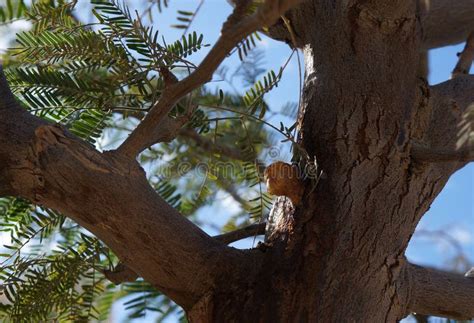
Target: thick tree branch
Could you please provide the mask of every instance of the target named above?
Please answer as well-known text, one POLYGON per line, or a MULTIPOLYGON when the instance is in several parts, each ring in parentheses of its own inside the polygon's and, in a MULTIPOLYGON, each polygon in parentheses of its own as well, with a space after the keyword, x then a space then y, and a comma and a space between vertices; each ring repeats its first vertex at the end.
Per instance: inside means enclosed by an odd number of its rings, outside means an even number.
POLYGON ((251 33, 263 26, 270 26, 277 18, 291 7, 303 0, 278 0, 280 1, 267 0, 260 7, 255 14, 245 18, 241 17, 239 7, 234 10, 234 14, 230 16, 222 31, 222 35, 197 69, 187 77, 175 84, 171 84, 164 89, 159 100, 152 108, 149 113, 119 148, 118 150, 121 154, 130 158, 135 158, 141 151, 157 142, 156 132, 160 129, 161 123, 178 100, 211 79, 213 73, 233 48, 244 38, 251 33), (235 17, 236 13, 239 17, 235 17))
POLYGON ((412 157, 416 160, 422 162, 469 162, 474 161, 474 146, 471 145, 461 150, 455 150, 431 149, 433 148, 422 146, 424 145, 412 144, 412 157))
MULTIPOLYGON (((445 46, 452 45, 466 41, 469 34, 474 28, 474 0, 416 0, 420 9, 420 13, 422 32, 422 50, 431 49, 445 46)), ((386 20, 387 22, 394 19, 400 18, 399 13, 403 14, 403 7, 413 2, 407 1, 387 1, 371 0, 369 1, 360 1, 364 7, 368 7, 381 21, 386 20)))
POLYGON ((474 30, 474 0, 459 0, 455 1, 449 0, 418 0, 425 6, 422 18, 423 44, 423 49, 429 49, 456 44, 465 41, 472 30, 474 30))
POLYGON ((427 126, 423 126, 426 130, 420 142, 414 143, 413 142, 411 156, 420 161, 431 161, 436 162, 443 161, 448 162, 450 161, 456 164, 455 168, 463 167, 464 163, 473 160, 473 150, 472 136, 474 127, 472 117, 474 110, 474 75, 461 75, 453 79, 431 87, 428 106, 431 117, 427 126))
MULTIPOLYGON (((265 234, 266 223, 259 223, 257 224, 253 224, 243 228, 230 232, 219 235, 212 237, 216 240, 221 242, 225 244, 229 244, 249 237, 265 234)), ((120 263, 112 270, 104 270, 103 273, 106 278, 112 282, 117 285, 126 282, 133 282, 140 276, 129 267, 122 263, 120 263)))
POLYGON ((428 315, 439 316, 461 320, 474 319, 474 280, 460 275, 422 267, 407 263, 406 267, 410 293, 408 309, 411 312, 428 315))
POLYGON ((223 279, 223 270, 236 279, 245 279, 236 272, 253 258, 245 257, 243 252, 227 247, 209 236, 164 201, 149 184, 143 171, 137 162, 112 152, 100 153, 90 146, 58 126, 50 124, 30 114, 15 102, 0 67, 0 178, 2 186, 7 185, 9 194, 25 198, 36 204, 54 209, 68 216, 93 233, 113 250, 124 264, 186 309, 190 308, 203 295, 218 284, 217 279, 223 279))
POLYGON ((213 238, 224 243, 225 244, 229 244, 233 242, 241 240, 246 238, 265 234, 266 223, 260 223, 256 224, 253 224, 243 228, 216 236, 213 238))
POLYGON ((473 62, 474 58, 474 32, 471 32, 468 38, 467 39, 466 44, 463 50, 459 55, 459 60, 452 73, 452 77, 455 77, 459 75, 468 74, 473 62))

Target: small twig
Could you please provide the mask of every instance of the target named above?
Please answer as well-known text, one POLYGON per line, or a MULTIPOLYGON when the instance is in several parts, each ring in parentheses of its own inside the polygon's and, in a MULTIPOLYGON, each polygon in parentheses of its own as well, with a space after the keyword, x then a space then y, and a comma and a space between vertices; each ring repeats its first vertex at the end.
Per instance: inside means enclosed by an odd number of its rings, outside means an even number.
POLYGON ((474 59, 474 32, 471 32, 467 39, 466 44, 463 50, 459 55, 459 60, 452 73, 452 78, 465 74, 469 74, 469 71, 472 65, 472 63, 474 59))
POLYGON ((432 148, 428 147, 418 144, 412 144, 411 156, 416 160, 422 162, 467 162, 474 161, 474 147, 468 147, 461 150, 448 150, 432 148))
POLYGON ((261 223, 253 224, 243 228, 216 236, 213 238, 226 244, 227 244, 250 237, 258 235, 262 235, 265 234, 266 222, 261 223))

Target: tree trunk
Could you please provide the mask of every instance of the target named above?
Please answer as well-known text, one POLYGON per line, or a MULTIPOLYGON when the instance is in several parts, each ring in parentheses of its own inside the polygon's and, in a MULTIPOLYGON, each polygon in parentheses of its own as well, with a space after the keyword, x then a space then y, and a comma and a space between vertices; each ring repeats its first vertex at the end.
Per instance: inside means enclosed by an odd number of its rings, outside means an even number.
POLYGON ((308 187, 304 202, 294 210, 282 199, 274 206, 280 214, 278 228, 263 247, 264 258, 260 273, 248 288, 237 288, 234 293, 216 294, 214 298, 208 298, 191 312, 192 321, 203 322, 203 317, 212 317, 211 322, 393 322, 401 320, 409 313, 410 294, 402 287, 408 275, 404 253, 417 224, 458 164, 441 167, 417 163, 410 156, 411 140, 422 140, 432 112, 428 103, 430 95, 426 81, 417 76, 421 50, 420 20, 414 2, 393 1, 393 4, 374 6, 356 3, 347 6, 331 2, 303 5, 304 9, 292 13, 293 26, 302 44, 305 61, 304 95, 300 111, 300 131, 302 143, 311 156, 315 156, 326 175, 313 192, 308 187))
MULTIPOLYGON (((421 21, 414 1, 315 1, 305 2, 289 15, 296 44, 303 49, 305 62, 304 88, 299 120, 300 141, 311 156, 316 158, 325 175, 315 188, 308 181, 302 203, 293 207, 287 198, 279 198, 272 211, 274 222, 265 243, 252 250, 235 250, 210 237, 188 221, 156 195, 147 183, 143 172, 133 158, 149 141, 147 129, 160 123, 148 121, 123 149, 102 154, 60 128, 31 116, 14 101, 2 76, 0 83, 0 193, 24 197, 32 201, 61 211, 94 233, 114 250, 126 266, 165 293, 185 309, 191 322, 394 322, 413 312, 462 318, 474 317, 474 284, 466 279, 437 272, 426 271, 406 263, 404 252, 417 224, 452 173, 464 165, 460 162, 431 163, 413 158, 414 143, 428 147, 454 149, 459 142, 457 125, 474 99, 474 77, 465 76, 431 88, 417 75, 423 44, 421 21), (449 296, 444 302, 438 302, 437 290, 449 296)), ((169 102, 190 91, 209 75, 219 63, 219 59, 208 59, 204 76, 193 76, 170 87, 167 93, 169 102)), ((250 18, 250 27, 240 23, 230 39, 237 39, 258 25, 258 15, 250 18)), ((164 110, 158 110, 152 118, 159 119, 164 110)), ((268 8, 275 10, 274 2, 266 2, 268 8)), ((229 41, 224 44, 231 49, 235 44, 229 41)))

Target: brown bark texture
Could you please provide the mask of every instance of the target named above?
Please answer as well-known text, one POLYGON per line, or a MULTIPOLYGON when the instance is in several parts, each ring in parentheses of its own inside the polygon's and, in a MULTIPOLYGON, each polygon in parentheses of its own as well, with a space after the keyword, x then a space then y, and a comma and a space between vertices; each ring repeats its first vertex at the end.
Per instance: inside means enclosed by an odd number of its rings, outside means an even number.
MULTIPOLYGON (((422 50, 461 41, 470 33, 474 18, 454 9, 439 11, 451 1, 432 0, 431 12, 412 1, 348 0, 332 1, 308 0, 286 13, 305 59, 304 93, 298 120, 301 143, 311 156, 315 156, 325 174, 315 189, 308 184, 302 200, 295 208, 288 199, 279 198, 273 208, 264 243, 254 250, 238 250, 224 245, 233 238, 212 238, 176 211, 154 192, 134 156, 155 139, 145 138, 152 119, 119 150, 101 153, 61 128, 34 117, 21 108, 10 93, 4 76, 0 81, 0 193, 22 197, 64 213, 95 234, 117 254, 124 266, 145 279, 184 308, 192 322, 396 322, 412 312, 465 319, 474 317, 474 280, 418 267, 407 262, 403 254, 417 224, 450 176, 473 158, 435 160, 430 151, 465 151, 468 144, 460 141, 460 124, 474 99, 474 76, 464 75, 433 87, 417 74, 422 50), (451 26, 441 31, 442 23, 451 26)), ((208 75, 192 77, 179 92, 179 82, 169 88, 169 102, 173 101, 207 80, 208 75)), ((459 1, 457 6, 474 11, 474 1, 459 1)), ((275 0, 281 7, 272 10, 286 10, 290 5, 275 0)), ((252 20, 253 29, 260 25, 252 20)))

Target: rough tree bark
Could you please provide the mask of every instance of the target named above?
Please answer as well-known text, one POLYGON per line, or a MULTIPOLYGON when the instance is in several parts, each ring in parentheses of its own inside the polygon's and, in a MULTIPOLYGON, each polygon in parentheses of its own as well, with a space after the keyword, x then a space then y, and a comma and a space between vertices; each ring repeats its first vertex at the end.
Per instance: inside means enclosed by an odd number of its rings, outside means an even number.
POLYGON ((263 247, 242 251, 225 246, 226 239, 211 238, 168 205, 152 190, 134 157, 143 149, 162 138, 158 127, 175 101, 210 78, 212 73, 236 42, 250 32, 271 23, 297 1, 265 1, 262 10, 248 19, 239 19, 239 8, 249 1, 237 1, 236 12, 223 29, 224 38, 213 53, 190 78, 169 86, 162 98, 118 151, 100 153, 62 129, 30 115, 15 102, 2 75, 0 85, 0 193, 22 197, 62 212, 95 234, 114 250, 127 268, 143 277, 183 307, 192 322, 314 322, 395 322, 412 312, 456 318, 474 318, 474 280, 425 269, 409 264, 404 257, 404 252, 418 222, 453 173, 473 159, 464 153, 462 161, 450 158, 439 164, 430 152, 444 150, 456 157, 456 152, 467 148, 468 143, 460 142, 459 125, 465 112, 474 101, 474 76, 463 75, 439 85, 430 86, 416 74, 421 50, 464 40, 474 25, 474 14, 466 18, 465 10, 474 11, 474 1, 458 1, 458 10, 439 11, 452 1, 432 0, 433 10, 420 10, 412 0, 390 1, 373 0, 355 1, 305 1, 287 14, 305 58, 304 94, 299 117, 300 141, 312 157, 316 156, 326 176, 314 190, 307 188, 302 204, 294 208, 282 197, 274 207, 276 225, 263 247))

